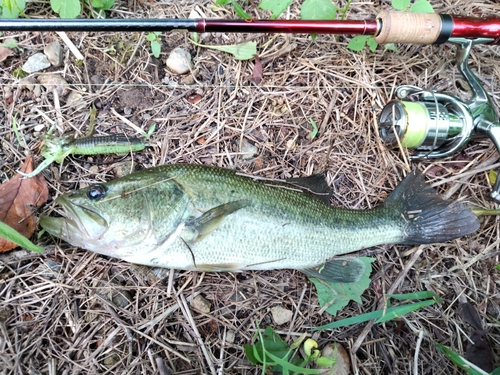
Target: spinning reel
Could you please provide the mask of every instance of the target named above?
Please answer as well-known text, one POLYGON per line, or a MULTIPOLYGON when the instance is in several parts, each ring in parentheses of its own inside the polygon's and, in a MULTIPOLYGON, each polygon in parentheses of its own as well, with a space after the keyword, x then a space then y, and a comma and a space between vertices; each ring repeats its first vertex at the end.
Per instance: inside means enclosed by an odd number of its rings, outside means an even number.
MULTIPOLYGON (((420 160, 446 157, 459 151, 467 144, 470 139, 481 137, 489 137, 500 152, 500 120, 487 93, 477 77, 473 74, 468 65, 468 59, 472 46, 476 44, 492 42, 491 39, 478 38, 478 39, 452 38, 448 41, 457 45, 456 59, 458 68, 472 90, 472 98, 465 102, 452 95, 409 85, 399 86, 396 90, 397 100, 392 100, 383 108, 379 118, 379 134, 384 144, 388 147, 405 147, 415 150, 410 159, 420 160)), ((490 195, 496 202, 500 203, 500 177, 496 182, 490 195)))

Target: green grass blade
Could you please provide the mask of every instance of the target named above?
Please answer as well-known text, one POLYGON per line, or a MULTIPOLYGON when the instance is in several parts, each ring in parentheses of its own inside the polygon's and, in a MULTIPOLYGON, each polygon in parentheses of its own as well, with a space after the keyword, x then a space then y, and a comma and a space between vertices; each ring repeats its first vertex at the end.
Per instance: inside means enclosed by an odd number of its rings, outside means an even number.
POLYGON ((403 294, 387 294, 387 298, 388 297, 399 300, 421 300, 433 298, 438 301, 440 301, 439 296, 434 293, 435 292, 429 291, 418 291, 418 292, 403 294))
POLYGON ((376 319, 378 323, 389 320, 415 310, 422 307, 431 305, 435 303, 435 300, 426 300, 418 303, 387 308, 384 316, 384 310, 379 310, 372 312, 363 314, 342 320, 318 327, 311 328, 311 331, 315 331, 338 328, 361 323, 376 319))
POLYGON ((484 371, 472 363, 468 361, 464 358, 447 347, 439 343, 435 342, 435 344, 439 350, 445 354, 455 365, 459 367, 463 370, 470 375, 488 375, 488 373, 484 371))
POLYGON ((419 302, 416 303, 403 305, 394 307, 387 309, 386 314, 379 318, 375 323, 382 323, 399 317, 419 309, 423 307, 432 305, 437 302, 434 300, 428 300, 419 302))
POLYGON ((318 374, 323 370, 313 369, 308 369, 294 365, 287 361, 274 355, 266 350, 265 351, 266 355, 275 362, 282 367, 284 372, 287 371, 291 371, 295 372, 299 374, 318 374))
POLYGON ((22 247, 35 252, 40 253, 44 252, 43 248, 34 244, 28 239, 18 232, 15 229, 0 221, 0 237, 7 239, 12 242, 22 247))

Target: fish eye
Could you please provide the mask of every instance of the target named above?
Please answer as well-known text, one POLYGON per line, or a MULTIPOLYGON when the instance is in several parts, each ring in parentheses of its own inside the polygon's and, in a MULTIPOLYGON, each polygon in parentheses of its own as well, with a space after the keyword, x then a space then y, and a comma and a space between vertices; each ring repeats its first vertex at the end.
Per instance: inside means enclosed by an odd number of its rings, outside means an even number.
POLYGON ((104 197, 106 192, 106 191, 105 187, 99 184, 95 184, 91 186, 90 186, 87 192, 87 197, 91 200, 96 201, 104 197))

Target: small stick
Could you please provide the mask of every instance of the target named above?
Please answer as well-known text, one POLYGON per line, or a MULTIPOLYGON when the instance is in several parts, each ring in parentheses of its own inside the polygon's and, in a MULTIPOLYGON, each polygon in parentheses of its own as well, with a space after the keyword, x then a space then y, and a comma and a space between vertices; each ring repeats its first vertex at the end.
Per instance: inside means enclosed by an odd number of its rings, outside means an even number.
POLYGON ((67 46, 73 54, 77 60, 84 60, 84 57, 77 48, 74 44, 69 38, 65 32, 62 32, 58 31, 57 34, 67 46))
POLYGON ((183 293, 179 293, 175 296, 177 296, 181 310, 188 321, 193 331, 194 336, 204 355, 211 371, 212 375, 217 375, 217 373, 211 358, 210 354, 207 349, 199 332, 192 316, 188 305, 183 293))

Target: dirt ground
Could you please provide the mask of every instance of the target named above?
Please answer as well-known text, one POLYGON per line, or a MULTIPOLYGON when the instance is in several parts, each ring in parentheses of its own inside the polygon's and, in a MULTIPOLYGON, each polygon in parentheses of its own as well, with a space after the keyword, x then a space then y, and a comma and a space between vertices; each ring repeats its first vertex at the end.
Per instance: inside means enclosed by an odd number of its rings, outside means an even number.
MULTIPOLYGON (((194 46, 183 32, 161 35, 161 57, 154 59, 144 33, 66 33, 85 58, 79 62, 65 45, 64 66, 43 71, 60 73, 67 80, 69 90, 81 94, 80 105, 70 104, 42 88, 40 95, 21 85, 13 73, 31 56, 59 37, 54 33, 5 33, 0 39, 15 38, 23 48, 0 64, 3 98, 0 102, 0 183, 10 180, 29 153, 40 163, 40 138, 54 122, 59 134, 82 136, 89 127, 91 105, 96 106, 95 135, 122 133, 132 136, 141 136, 124 118, 146 132, 155 123, 149 148, 117 163, 118 157, 100 156, 66 159, 61 166, 54 164, 43 172, 50 189, 50 200, 36 215, 52 215, 55 197, 68 191, 117 177, 117 164, 140 169, 170 163, 195 163, 226 167, 257 176, 284 179, 326 171, 327 180, 335 192, 335 206, 366 210, 380 204, 412 168, 424 170, 427 181, 448 198, 461 199, 474 208, 496 208, 488 198, 491 187, 487 173, 500 167, 498 152, 489 138, 474 140, 457 156, 432 161, 408 162, 408 152, 384 148, 376 131, 377 116, 398 85, 407 84, 442 90, 467 98, 467 88, 454 65, 455 46, 448 44, 436 46, 398 45, 399 53, 384 50, 353 52, 345 48, 351 37, 319 35, 314 43, 308 35, 208 34, 202 43, 217 45, 256 41, 264 75, 259 85, 251 81, 255 61, 237 61, 226 53, 194 46), (170 50, 180 46, 191 52, 194 72, 180 76, 168 72, 165 62, 170 50), (13 127, 14 115, 27 148, 18 143, 13 127), (310 118, 318 124, 318 134, 311 140, 310 118)), ((121 261, 76 248, 45 235, 34 241, 46 249, 44 256, 19 250, 0 255, 0 374, 260 374, 262 370, 251 364, 244 355, 243 345, 251 342, 258 327, 272 326, 289 343, 316 326, 379 309, 385 294, 432 290, 444 301, 381 325, 363 324, 311 334, 321 348, 334 341, 342 344, 350 355, 352 374, 415 374, 414 362, 419 374, 455 374, 461 372, 434 346, 437 341, 464 355, 470 346, 473 328, 457 307, 465 302, 478 313, 496 366, 500 366, 500 303, 499 296, 500 230, 496 217, 483 216, 478 233, 446 243, 421 246, 383 246, 363 252, 376 257, 371 285, 362 297, 362 304, 352 302, 335 317, 321 311, 315 288, 302 272, 290 270, 232 273, 176 272, 169 288, 167 272, 157 277, 121 261), (269 309, 279 305, 293 312, 293 320, 278 327, 273 321, 269 309), (210 312, 200 312, 190 302, 200 294, 211 303, 210 312)), ((196 5, 210 18, 235 18, 230 8, 214 8, 211 0, 166 2, 119 0, 107 17, 187 17, 196 5)), ((500 103, 500 49, 496 46, 478 45, 470 56, 470 64, 498 108, 500 103)), ((500 15, 497 0, 431 2, 437 12, 473 16, 500 15)), ((372 19, 380 9, 390 8, 390 1, 352 2, 347 19, 372 19)), ((27 14, 49 17, 46 3, 28 3, 27 14)), ((250 4, 245 5, 253 17, 266 18, 270 15, 250 4)), ((284 17, 299 18, 299 4, 296 0, 284 17)))

